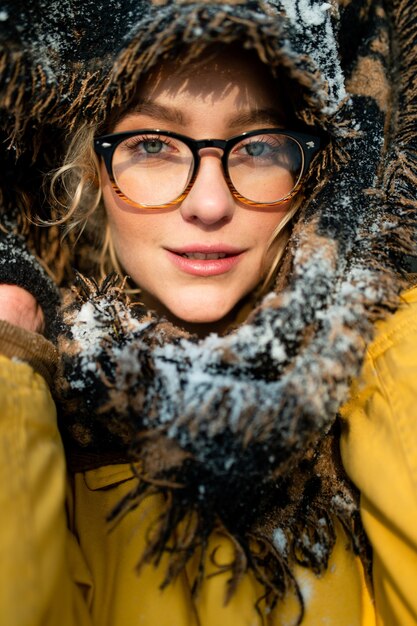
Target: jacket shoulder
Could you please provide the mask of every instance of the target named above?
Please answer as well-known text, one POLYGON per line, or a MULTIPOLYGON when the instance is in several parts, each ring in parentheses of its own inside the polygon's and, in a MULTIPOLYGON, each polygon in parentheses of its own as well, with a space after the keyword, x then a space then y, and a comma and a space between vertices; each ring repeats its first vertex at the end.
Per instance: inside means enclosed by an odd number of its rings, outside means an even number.
POLYGON ((414 286, 401 294, 401 303, 397 311, 386 319, 377 323, 375 339, 368 349, 368 354, 371 359, 377 359, 389 349, 394 348, 399 344, 403 342, 408 342, 410 351, 416 352, 415 347, 415 343, 417 340, 417 286, 414 286))
POLYGON ((352 384, 350 400, 341 410, 342 420, 341 452, 344 466, 349 476, 361 492, 361 515, 365 529, 373 549, 373 580, 376 612, 383 624, 399 624, 409 626, 417 624, 417 601, 414 583, 417 573, 417 346, 417 287, 402 294, 402 301, 398 311, 378 324, 375 339, 369 347, 361 374, 352 384))

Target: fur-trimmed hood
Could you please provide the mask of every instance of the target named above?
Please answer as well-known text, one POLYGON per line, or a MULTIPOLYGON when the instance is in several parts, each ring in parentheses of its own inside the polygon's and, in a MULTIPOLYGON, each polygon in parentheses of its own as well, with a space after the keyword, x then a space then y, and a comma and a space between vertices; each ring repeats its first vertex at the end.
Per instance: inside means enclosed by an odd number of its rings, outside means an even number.
MULTIPOLYGON (((195 548, 204 548, 209 532, 218 523, 237 540, 231 590, 247 563, 263 581, 271 604, 293 584, 291 566, 297 558, 316 571, 325 569, 334 540, 334 516, 340 519, 352 537, 352 545, 364 555, 366 551, 358 523, 356 496, 342 473, 333 436, 338 408, 347 399, 350 381, 359 374, 367 343, 372 339, 374 322, 396 308, 401 290, 409 283, 407 259, 416 254, 417 115, 415 54, 417 31, 416 9, 412 0, 279 0, 221 3, 118 1, 101 2, 42 1, 24 3, 1 0, 1 122, 9 147, 32 172, 58 152, 55 139, 70 134, 79 123, 101 124, 109 107, 128 105, 140 75, 164 56, 179 53, 194 55, 215 41, 236 42, 255 50, 274 75, 277 67, 294 87, 294 112, 300 123, 318 130, 328 140, 306 183, 306 191, 274 289, 257 307, 245 324, 226 335, 199 340, 148 312, 133 312, 111 279, 99 287, 93 280, 83 280, 80 299, 66 308, 61 342, 62 364, 57 382, 57 395, 72 461, 78 469, 104 458, 141 460, 139 486, 113 515, 127 511, 151 491, 162 491, 167 497, 167 510, 144 558, 157 560, 179 523, 187 516, 196 521, 187 525, 187 536, 177 536, 167 582, 182 568, 195 548), (286 554, 280 553, 272 539, 277 528, 286 537, 286 554), (269 548, 261 557, 252 551, 254 541, 269 548), (248 489, 248 473, 260 490, 248 489), (322 548, 318 558, 313 539, 318 537, 322 548), (31 166, 25 154, 35 154, 31 166)), ((20 180, 14 196, 21 194, 26 181, 20 180)), ((14 195, 4 191, 10 205, 14 195)))
POLYGON ((97 121, 107 115, 110 107, 126 103, 136 88, 137 78, 165 55, 173 53, 179 47, 189 46, 193 55, 213 41, 245 42, 246 47, 255 48, 263 61, 273 68, 279 64, 290 68, 292 77, 298 77, 310 96, 309 104, 316 103, 316 110, 332 114, 346 94, 334 31, 338 13, 338 7, 329 3, 318 3, 309 7, 290 2, 236 2, 224 3, 202 2, 149 2, 130 0, 107 2, 105 11, 100 3, 50 2, 40 0, 23 4, 2 0, 1 9, 3 32, 2 84, 7 109, 13 116, 12 136, 18 141, 28 124, 50 123, 69 128, 86 119, 97 121))

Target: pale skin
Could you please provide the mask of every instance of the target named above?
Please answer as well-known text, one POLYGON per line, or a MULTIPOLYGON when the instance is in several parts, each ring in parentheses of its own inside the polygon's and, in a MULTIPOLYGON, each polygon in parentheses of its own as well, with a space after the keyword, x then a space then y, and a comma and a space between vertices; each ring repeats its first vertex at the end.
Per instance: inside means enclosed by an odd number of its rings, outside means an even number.
MULTIPOLYGON (((188 196, 176 207, 151 211, 131 206, 115 194, 103 164, 101 170, 103 195, 116 254, 124 270, 142 290, 141 299, 151 308, 192 330, 206 332, 221 330, 234 320, 242 302, 258 285, 263 275, 267 250, 272 257, 274 249, 267 249, 274 231, 288 210, 290 202, 255 210, 234 198, 225 181, 221 161, 221 150, 214 148, 200 149, 201 163, 197 178, 188 196), (169 251, 181 251, 190 246, 194 249, 206 251, 231 248, 239 252, 239 262, 226 272, 214 275, 189 273, 173 261, 169 251)), ((157 68, 139 85, 137 107, 117 121, 111 132, 145 129, 161 129, 185 134, 194 139, 214 138, 226 139, 243 132, 268 127, 285 126, 285 118, 276 93, 272 93, 270 76, 260 61, 248 54, 234 55, 229 51, 218 54, 203 64, 177 67, 168 63, 157 68)))
POLYGON ((41 308, 34 297, 24 289, 14 285, 6 285, 0 285, 0 319, 25 329, 33 332, 42 333, 44 329, 44 316, 41 308))
MULTIPOLYGON (((160 210, 141 210, 126 203, 115 194, 103 164, 101 170, 103 196, 115 250, 122 268, 141 289, 141 300, 151 308, 193 331, 203 333, 221 331, 234 321, 249 295, 261 281, 269 260, 275 252, 270 243, 272 235, 289 208, 291 202, 255 209, 243 204, 232 195, 224 178, 221 161, 221 149, 205 148, 200 151, 201 163, 197 178, 188 196, 178 206, 160 210), (207 252, 220 249, 237 250, 239 261, 227 271, 213 275, 208 272, 189 273, 173 262, 169 250, 182 250, 188 246, 207 252)), ((285 127, 285 116, 277 94, 272 92, 270 75, 260 61, 250 54, 231 54, 230 50, 216 54, 203 63, 177 66, 167 63, 157 67, 138 85, 138 105, 119 119, 110 132, 128 131, 144 128, 166 130, 185 134, 194 139, 214 138, 226 139, 246 131, 279 126, 285 127)), ((0 317, 29 330, 41 332, 43 328, 43 314, 33 297, 18 287, 2 285, 0 289, 0 317)))

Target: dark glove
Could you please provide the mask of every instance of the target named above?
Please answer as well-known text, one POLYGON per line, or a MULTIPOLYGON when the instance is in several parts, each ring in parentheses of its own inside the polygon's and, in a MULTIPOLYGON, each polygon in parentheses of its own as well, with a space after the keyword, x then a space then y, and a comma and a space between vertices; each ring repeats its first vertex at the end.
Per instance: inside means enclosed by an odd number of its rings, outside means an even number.
POLYGON ((11 232, 12 225, 8 223, 4 226, 8 230, 7 234, 0 226, 0 283, 12 284, 23 288, 33 295, 42 309, 45 319, 45 336, 53 340, 56 334, 57 320, 57 309, 60 303, 60 295, 57 287, 27 247, 24 236, 11 232))

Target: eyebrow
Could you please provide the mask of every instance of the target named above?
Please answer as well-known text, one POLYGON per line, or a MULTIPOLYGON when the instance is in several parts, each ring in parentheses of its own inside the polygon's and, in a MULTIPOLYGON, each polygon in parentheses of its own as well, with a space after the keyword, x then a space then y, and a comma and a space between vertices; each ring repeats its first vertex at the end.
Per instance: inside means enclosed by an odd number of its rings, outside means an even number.
POLYGON ((231 116, 229 120, 229 125, 231 128, 235 128, 253 124, 266 125, 272 124, 276 126, 283 126, 285 119, 284 113, 274 108, 265 108, 263 109, 252 109, 248 111, 231 116))
MULTIPOLYGON (((240 113, 232 114, 228 120, 228 126, 232 129, 237 129, 251 124, 283 126, 285 121, 285 117, 283 112, 273 108, 265 108, 261 109, 252 109, 240 113)), ((140 100, 135 103, 134 107, 130 109, 129 114, 144 114, 159 120, 186 126, 189 118, 182 110, 176 107, 167 106, 156 103, 149 100, 140 100)))
POLYGON ((166 106, 147 100, 140 100, 135 103, 133 108, 129 110, 128 114, 143 114, 165 121, 185 125, 187 120, 182 111, 176 107, 166 106))

